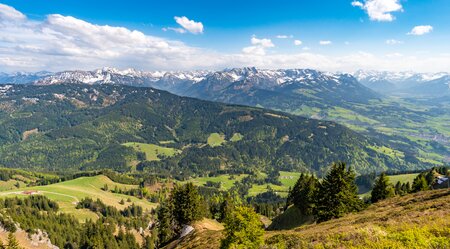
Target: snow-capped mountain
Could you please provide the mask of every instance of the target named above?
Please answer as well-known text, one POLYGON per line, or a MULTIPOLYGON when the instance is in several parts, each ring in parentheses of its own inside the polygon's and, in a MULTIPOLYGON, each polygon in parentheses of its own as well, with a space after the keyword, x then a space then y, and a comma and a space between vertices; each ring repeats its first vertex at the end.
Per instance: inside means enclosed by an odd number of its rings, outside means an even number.
POLYGON ((358 102, 364 102, 379 96, 374 92, 362 85, 350 74, 324 72, 308 69, 280 69, 276 70, 266 69, 258 69, 254 67, 246 67, 212 71, 164 72, 159 71, 153 72, 145 72, 132 69, 120 70, 113 68, 105 68, 92 71, 65 71, 37 80, 32 84, 45 85, 68 83, 101 84, 123 84, 135 86, 152 87, 168 91, 179 95, 237 104, 269 106, 269 101, 275 108, 289 106, 295 102, 297 106, 309 102, 316 106, 326 105, 331 103, 358 102))
POLYGON ((433 73, 417 73, 409 71, 405 72, 372 71, 359 70, 352 74, 358 79, 362 84, 376 91, 389 94, 414 95, 422 95, 426 93, 423 90, 430 94, 436 94, 440 95, 444 94, 448 94, 449 80, 450 74, 445 72, 433 73))
POLYGON ((0 73, 0 84, 24 84, 32 82, 40 79, 46 77, 51 76, 53 73, 45 71, 44 71, 34 73, 18 72, 9 74, 5 73, 0 73))
POLYGON ((106 67, 106 68, 90 71, 66 71, 57 73, 48 77, 43 78, 36 81, 32 84, 41 85, 46 85, 66 83, 102 84, 121 84, 137 86, 153 86, 153 84, 163 84, 172 85, 184 81, 197 82, 203 79, 203 78, 206 73, 202 71, 184 72, 160 72, 162 71, 146 72, 140 71, 133 69, 119 70, 115 68, 110 68, 106 67))

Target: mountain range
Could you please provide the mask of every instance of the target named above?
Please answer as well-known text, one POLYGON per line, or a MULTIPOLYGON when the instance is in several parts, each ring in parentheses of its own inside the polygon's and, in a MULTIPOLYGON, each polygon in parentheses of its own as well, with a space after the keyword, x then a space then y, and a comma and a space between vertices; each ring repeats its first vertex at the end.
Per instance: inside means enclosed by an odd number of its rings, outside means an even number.
POLYGON ((9 74, 0 73, 0 83, 24 84, 29 83, 43 85, 73 82, 92 84, 105 84, 112 83, 139 86, 149 86, 171 91, 177 94, 186 95, 195 94, 195 89, 188 89, 197 83, 209 84, 206 82, 222 83, 221 90, 225 89, 235 82, 245 81, 245 86, 240 87, 247 89, 257 86, 259 88, 273 90, 281 86, 294 83, 310 83, 314 80, 323 81, 325 77, 331 78, 333 77, 352 76, 365 86, 377 92, 390 95, 390 94, 407 96, 416 95, 431 97, 437 97, 450 94, 449 86, 450 74, 445 72, 433 73, 399 72, 360 70, 349 74, 331 73, 325 73, 314 70, 301 70, 297 69, 279 70, 267 70, 252 68, 238 68, 219 71, 200 71, 170 72, 160 71, 146 72, 133 69, 122 70, 107 67, 91 71, 67 71, 55 73, 48 72, 26 73, 21 72, 9 74))
POLYGON ((393 72, 367 71, 359 70, 353 74, 361 83, 374 90, 385 94, 398 95, 408 97, 414 97, 419 96, 424 97, 437 97, 450 95, 450 74, 444 72, 436 73, 426 73, 404 72, 393 72))
MULTIPOLYGON (((212 71, 168 72, 143 72, 132 69, 120 70, 113 68, 105 68, 92 71, 69 71, 40 76, 29 84, 42 86, 64 84, 113 85, 124 85, 155 88, 168 91, 174 94, 212 101, 258 107, 281 111, 316 119, 333 121, 344 125, 358 132, 384 142, 388 147, 407 155, 415 155, 418 164, 427 163, 439 164, 450 159, 450 131, 445 124, 447 119, 449 106, 445 102, 448 74, 443 73, 431 74, 421 74, 408 72, 398 73, 367 71, 359 71, 352 74, 340 73, 330 73, 307 69, 270 70, 247 67, 212 71), (424 96, 432 96, 425 101, 424 96)), ((388 151, 383 151, 387 155, 393 155, 388 151)))

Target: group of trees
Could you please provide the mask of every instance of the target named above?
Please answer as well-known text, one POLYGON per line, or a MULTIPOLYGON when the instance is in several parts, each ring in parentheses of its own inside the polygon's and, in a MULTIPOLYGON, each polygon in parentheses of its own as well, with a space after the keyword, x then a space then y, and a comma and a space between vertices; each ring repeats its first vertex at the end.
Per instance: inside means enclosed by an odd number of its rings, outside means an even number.
POLYGON ((389 181, 389 177, 385 173, 381 173, 376 179, 372 191, 371 198, 371 202, 374 203, 380 200, 386 199, 395 195, 404 195, 410 193, 415 193, 426 190, 432 189, 434 184, 436 180, 436 175, 441 175, 448 176, 450 172, 447 167, 436 167, 426 171, 422 172, 415 177, 411 186, 410 182, 402 183, 399 181, 393 186, 389 181))
POLYGON ((205 215, 205 211, 201 196, 200 195, 196 186, 191 183, 183 185, 176 185, 172 191, 168 199, 160 205, 157 211, 157 222, 159 245, 164 245, 171 241, 181 230, 184 225, 190 225, 194 222, 201 219, 205 215))
POLYGON ((339 218, 348 213, 359 211, 364 207, 364 203, 358 196, 358 191, 355 182, 355 173, 342 162, 331 164, 331 168, 327 175, 320 182, 315 176, 302 174, 299 179, 291 190, 288 197, 287 206, 293 204, 305 215, 313 215, 319 223, 320 222, 335 218, 339 218))
MULTIPOLYGON (((2 214, 0 217, 0 222, 7 231, 12 232, 16 232, 16 222, 21 228, 29 233, 34 233, 39 229, 46 232, 52 244, 61 248, 80 248, 137 249, 141 247, 136 241, 135 237, 131 233, 129 229, 121 230, 116 236, 116 230, 119 225, 114 217, 101 217, 95 222, 89 220, 85 223, 80 223, 74 216, 62 213, 60 213, 56 203, 43 196, 32 196, 23 199, 13 198, 6 198, 0 201, 0 207, 2 214)), ((9 247, 10 241, 5 248, 18 248, 16 247, 9 247)))
POLYGON ((201 188, 194 186, 191 182, 184 185, 176 185, 172 191, 168 199, 162 202, 157 211, 157 227, 158 238, 157 245, 162 246, 166 245, 179 235, 182 228, 186 225, 191 225, 204 217, 210 217, 222 222, 225 224, 225 238, 222 244, 221 248, 259 248, 263 241, 262 236, 264 232, 263 225, 259 219, 259 216, 251 206, 244 206, 242 201, 238 194, 233 191, 225 193, 220 192, 214 188, 201 188))

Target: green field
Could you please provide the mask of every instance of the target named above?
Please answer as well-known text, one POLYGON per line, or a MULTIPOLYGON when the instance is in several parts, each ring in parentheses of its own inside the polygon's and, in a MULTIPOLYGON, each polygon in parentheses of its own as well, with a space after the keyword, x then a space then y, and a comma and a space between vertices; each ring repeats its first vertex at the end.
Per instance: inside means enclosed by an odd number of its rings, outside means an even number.
MULTIPOLYGON (((277 192, 280 196, 285 197, 287 196, 289 188, 290 187, 294 186, 301 173, 293 172, 280 171, 280 175, 279 179, 282 184, 281 186, 276 185, 272 184, 254 185, 250 188, 249 192, 249 196, 255 196, 260 193, 267 192, 269 188, 270 188, 277 192)), ((204 186, 208 181, 216 183, 219 182, 221 183, 221 190, 228 190, 233 187, 235 182, 241 180, 248 175, 244 174, 238 175, 233 175, 226 174, 213 177, 199 177, 191 179, 192 180, 181 182, 183 183, 187 182, 191 182, 198 186, 204 186)), ((261 177, 265 178, 267 174, 261 173, 261 177)))
POLYGON ((276 193, 282 197, 287 197, 289 188, 288 186, 283 186, 285 185, 280 186, 272 184, 266 184, 262 185, 253 185, 252 188, 250 188, 248 195, 251 196, 255 196, 261 193, 267 192, 270 189, 274 190, 276 193))
POLYGON ((380 153, 382 153, 394 159, 397 158, 404 158, 404 153, 400 151, 392 149, 388 147, 384 146, 368 146, 368 148, 369 148, 380 153))
POLYGON ((191 182, 195 185, 200 186, 204 186, 208 181, 216 183, 219 182, 221 183, 221 189, 225 190, 229 190, 234 184, 237 181, 241 181, 244 177, 248 176, 245 174, 237 175, 233 175, 226 174, 213 177, 201 177, 195 178, 185 182, 191 182))
POLYGON ((236 142, 242 140, 244 136, 242 134, 238 133, 234 133, 232 137, 230 139, 231 142, 236 142))
POLYGON ((283 186, 292 187, 294 186, 300 176, 301 173, 296 172, 292 172, 280 171, 280 176, 279 178, 283 186))
POLYGON ((133 142, 128 142, 130 143, 125 143, 122 145, 134 148, 137 151, 144 152, 146 156, 146 160, 151 161, 158 161, 160 160, 160 156, 171 157, 180 152, 179 150, 172 148, 164 147, 153 144, 149 144, 133 142))
POLYGON ((415 177, 417 177, 418 173, 413 173, 411 174, 406 174, 396 175, 392 175, 388 176, 391 184, 395 184, 394 185, 399 181, 402 183, 407 183, 408 181, 411 185, 415 177))
POLYGON ((211 133, 207 140, 208 145, 212 147, 214 147, 221 146, 225 141, 225 136, 218 133, 211 133))
POLYGON ((75 208, 77 203, 82 199, 88 197, 95 199, 99 199, 107 205, 114 206, 119 209, 123 209, 124 208, 132 203, 142 206, 146 211, 156 207, 156 204, 130 196, 108 192, 101 189, 106 184, 110 190, 116 186, 119 188, 124 189, 136 188, 138 186, 132 185, 126 185, 113 182, 108 177, 101 175, 97 176, 91 177, 83 177, 72 180, 54 184, 43 186, 28 187, 0 192, 0 197, 13 197, 17 196, 22 197, 28 196, 23 191, 37 191, 37 194, 41 194, 57 202, 60 206, 60 210, 63 212, 72 214, 81 220, 92 219, 96 219, 97 215, 91 211, 78 209, 75 208), (122 199, 126 200, 130 198, 132 202, 127 202, 123 205, 119 204, 122 199))

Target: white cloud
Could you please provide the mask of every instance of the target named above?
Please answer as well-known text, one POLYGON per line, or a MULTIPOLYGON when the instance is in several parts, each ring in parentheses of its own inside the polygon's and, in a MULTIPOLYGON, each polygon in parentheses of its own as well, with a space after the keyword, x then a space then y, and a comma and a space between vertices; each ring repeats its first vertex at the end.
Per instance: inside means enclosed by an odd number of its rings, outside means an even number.
POLYGON ((302 41, 300 40, 295 40, 294 43, 294 45, 298 46, 302 45, 302 41))
POLYGON ((419 36, 429 33, 433 30, 433 27, 429 25, 419 25, 421 26, 416 26, 408 33, 406 34, 410 35, 414 35, 419 36))
POLYGON ((272 43, 271 39, 265 39, 267 38, 259 39, 255 37, 252 37, 251 40, 251 44, 254 45, 260 46, 264 48, 270 48, 276 46, 272 43))
POLYGON ((326 45, 330 45, 333 43, 331 41, 327 40, 321 40, 323 41, 319 41, 319 44, 324 46, 326 45))
POLYGON ((197 22, 193 20, 189 20, 187 17, 183 16, 181 17, 175 16, 174 18, 177 23, 186 30, 193 34, 202 34, 204 30, 203 24, 201 22, 197 22))
POLYGON ((49 15, 42 21, 31 20, 12 7, 0 5, 0 71, 26 71, 47 70, 56 71, 70 69, 89 69, 106 66, 131 67, 146 69, 157 68, 164 69, 175 69, 207 68, 212 64, 219 64, 222 59, 216 52, 188 46, 182 42, 170 40, 145 34, 139 31, 120 27, 93 24, 73 17, 56 14, 49 15))
POLYGON ((246 54, 258 55, 261 56, 266 54, 266 49, 269 48, 275 47, 275 46, 270 39, 262 38, 264 39, 259 39, 254 36, 251 39, 251 43, 253 46, 246 47, 242 49, 242 52, 246 54))
POLYGON ((364 5, 364 4, 358 1, 353 1, 351 4, 352 6, 357 7, 363 7, 364 5))
POLYGON ((89 70, 106 66, 125 68, 133 67, 142 70, 182 70, 205 69, 215 70, 232 67, 253 66, 264 68, 312 68, 329 71, 353 71, 361 68, 365 69, 399 71, 420 69, 424 71, 447 71, 450 66, 450 54, 430 55, 429 53, 398 56, 381 54, 377 55, 362 51, 346 53, 343 50, 341 55, 329 55, 309 52, 307 47, 303 47, 301 52, 271 53, 266 52, 275 46, 270 39, 262 39, 252 37, 250 46, 235 53, 224 53, 202 48, 191 47, 182 42, 149 35, 136 30, 131 30, 127 28, 93 24, 73 17, 55 14, 49 15, 42 21, 30 20, 16 9, 0 6, 0 71, 37 71, 42 70, 57 71, 78 69, 83 70, 89 70))
POLYGON ((365 0, 364 3, 360 1, 354 1, 350 4, 355 7, 358 7, 366 11, 370 19, 374 21, 387 21, 389 22, 394 20, 395 18, 392 13, 395 12, 402 11, 403 9, 402 5, 400 4, 400 0, 365 0))
POLYGON ((177 33, 183 34, 187 32, 185 29, 181 28, 168 27, 166 28, 162 28, 163 31, 169 31, 169 30, 173 31, 177 33))
POLYGON ((5 5, 0 3, 0 19, 2 22, 7 21, 22 21, 26 19, 26 16, 22 14, 22 13, 7 5, 5 5))
POLYGON ((389 39, 384 42, 388 45, 397 45, 402 44, 405 42, 398 40, 393 39, 389 39))
POLYGON ((293 37, 293 35, 277 35, 276 38, 281 39, 292 39, 293 37))
POLYGON ((302 49, 306 51, 310 50, 310 48, 308 47, 303 47, 302 49))

